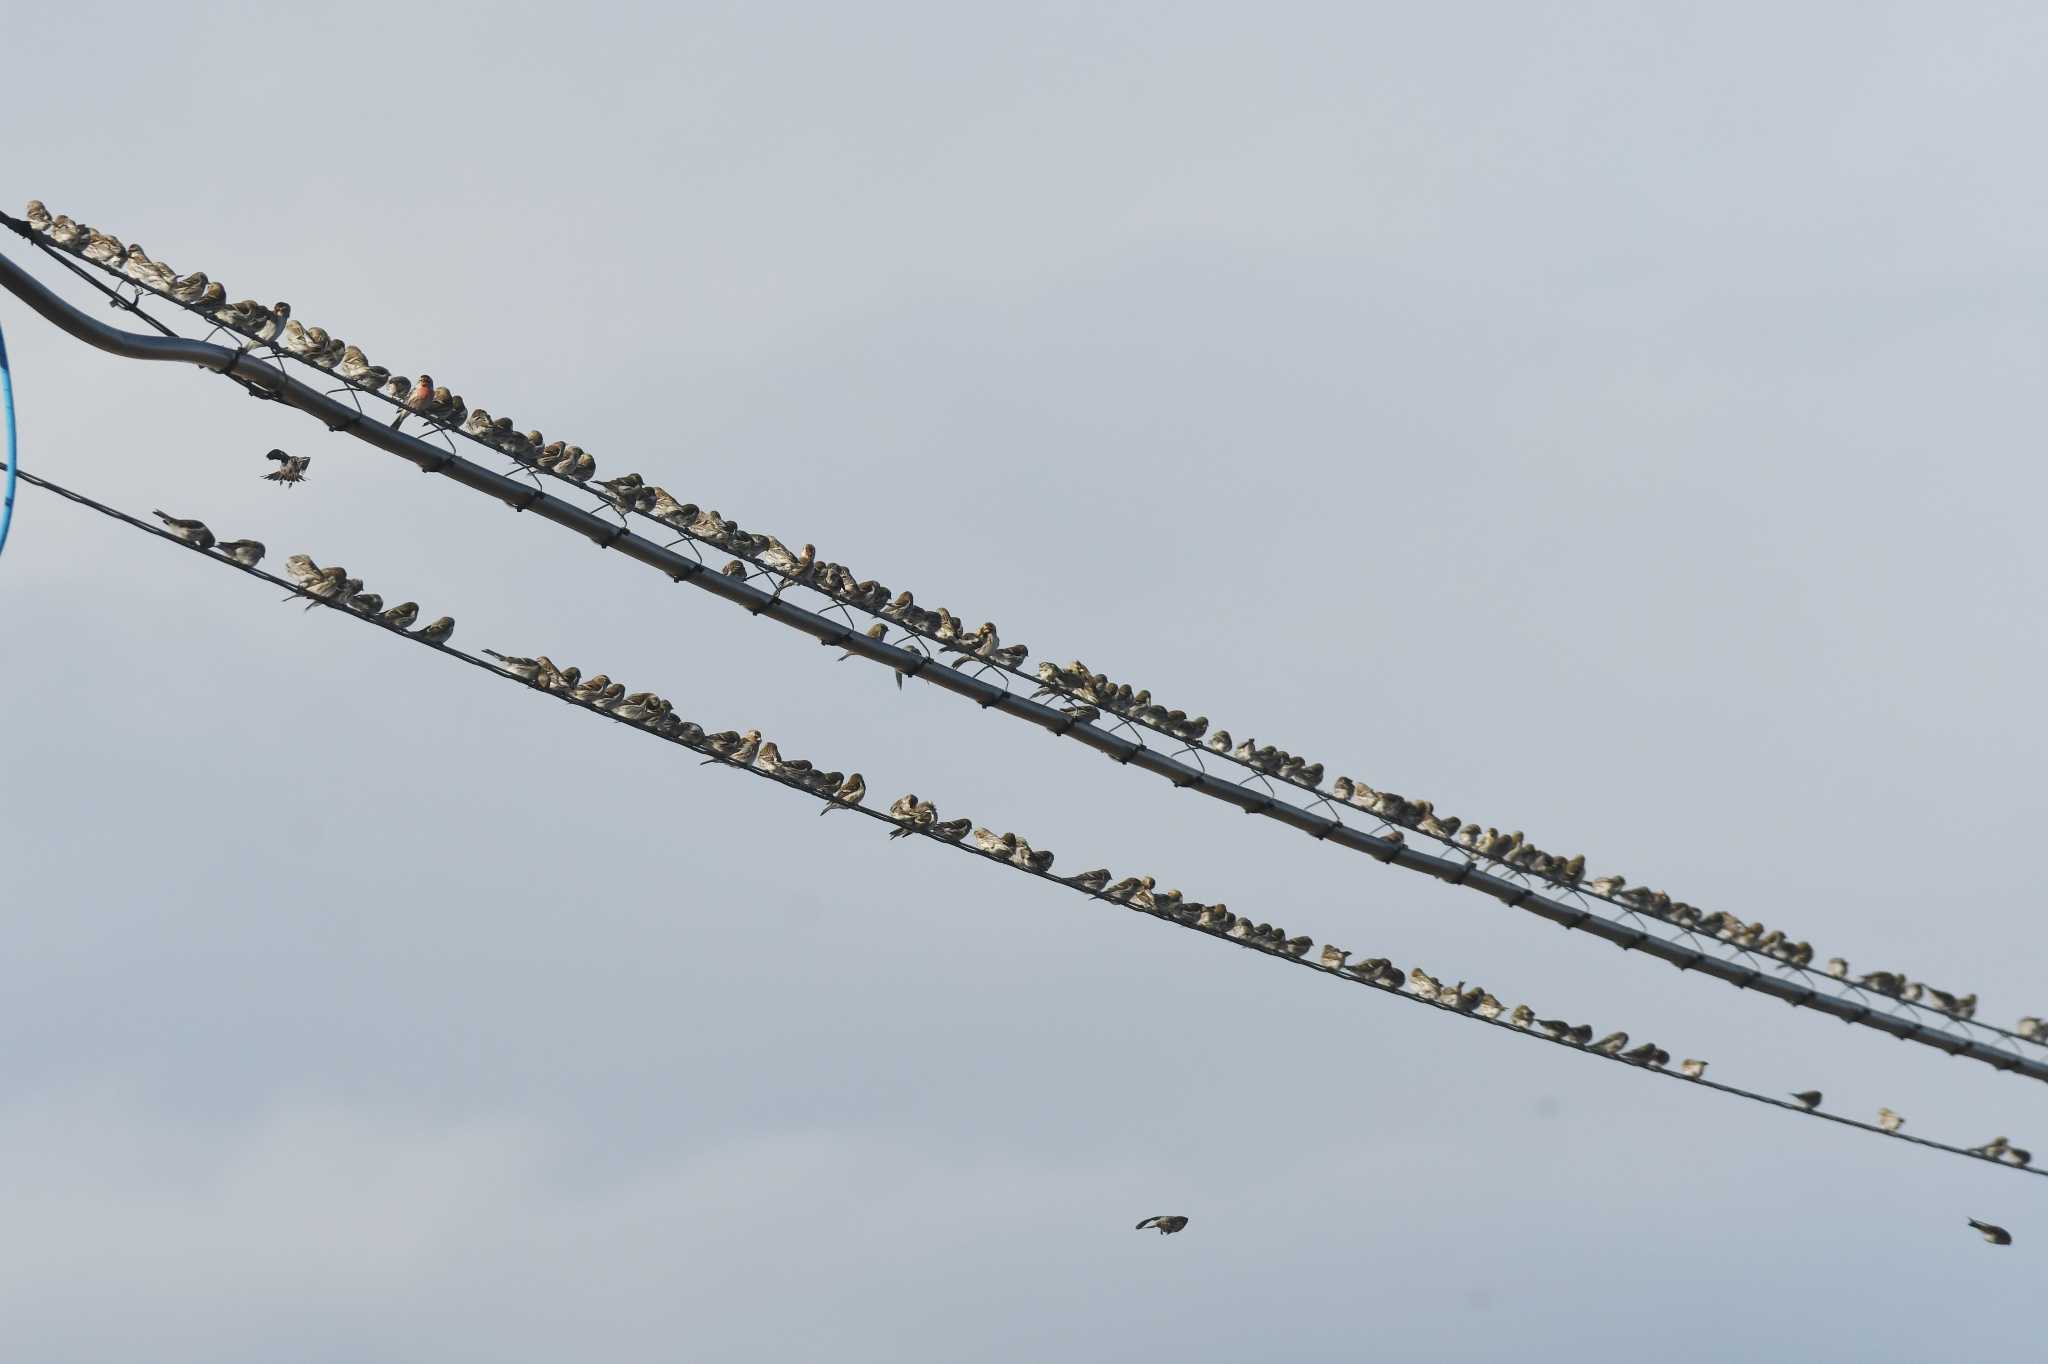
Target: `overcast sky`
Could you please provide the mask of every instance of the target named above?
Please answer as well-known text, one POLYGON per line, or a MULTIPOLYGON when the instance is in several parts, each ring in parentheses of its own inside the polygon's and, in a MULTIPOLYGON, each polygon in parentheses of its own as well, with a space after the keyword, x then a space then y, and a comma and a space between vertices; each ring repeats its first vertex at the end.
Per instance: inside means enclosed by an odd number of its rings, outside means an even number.
MULTIPOLYGON (((117 6, 25 6, 10 18, 7 209, 31 196, 305 319, 674 491, 1066 660, 1076 656, 1230 728, 1849 956, 1981 995, 1989 1019, 2048 1012, 2041 943, 2041 373, 2048 354, 2042 11, 2032 5, 1405 6, 117 6)), ((354 626, 24 487, 0 575, 0 829, 8 936, 0 976, 0 1356, 33 1361, 1066 1361, 1410 1358, 1551 1361, 1994 1358, 2038 1350, 2048 1193, 2037 1181, 1517 1042, 912 844, 354 626), (2011 1226, 2012 1250, 1984 1246, 1967 1216, 2011 1226), (1193 1225, 1165 1240, 1131 1224, 1176 1211, 1193 1225)), ((1200 898, 1711 1061, 1717 1079, 1906 1114, 1911 1133, 2048 1146, 2041 1087, 1728 989, 1253 819, 815 645, 195 372, 102 356, 2 298, 27 466, 143 514, 154 506, 320 559, 459 621, 456 641, 602 669, 712 728, 757 726, 795 753, 1057 850, 1059 870, 1148 871, 1200 898), (261 482, 272 445, 314 457, 302 489, 261 482)))

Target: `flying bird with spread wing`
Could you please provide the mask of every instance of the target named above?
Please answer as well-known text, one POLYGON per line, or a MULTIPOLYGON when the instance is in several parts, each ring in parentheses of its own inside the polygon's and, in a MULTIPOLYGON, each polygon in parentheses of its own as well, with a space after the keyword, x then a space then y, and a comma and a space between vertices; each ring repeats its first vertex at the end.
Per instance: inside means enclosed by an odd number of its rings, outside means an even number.
POLYGON ((1184 1215, 1152 1216, 1139 1223, 1134 1229, 1142 1230, 1149 1227, 1156 1228, 1161 1235, 1169 1235, 1177 1233, 1187 1226, 1190 1219, 1184 1215))
POLYGON ((310 457, 291 455, 280 449, 274 448, 267 453, 266 459, 280 465, 278 469, 263 476, 267 480, 292 485, 303 481, 305 473, 310 464, 310 457))

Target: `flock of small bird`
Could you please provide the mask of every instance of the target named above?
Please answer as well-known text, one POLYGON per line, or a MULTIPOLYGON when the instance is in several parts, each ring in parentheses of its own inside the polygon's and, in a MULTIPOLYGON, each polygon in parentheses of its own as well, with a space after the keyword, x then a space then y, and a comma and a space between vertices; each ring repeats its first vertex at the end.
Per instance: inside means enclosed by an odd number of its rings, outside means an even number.
POLYGON ((172 516, 159 509, 153 511, 171 536, 196 549, 215 551, 245 568, 255 568, 266 552, 263 543, 252 539, 220 540, 202 521, 172 516))
MULTIPOLYGON (((380 390, 432 424, 455 427, 517 460, 600 491, 620 513, 641 513, 679 532, 755 561, 789 584, 808 586, 958 653, 956 668, 982 661, 1016 673, 1030 656, 1023 644, 1004 645, 992 620, 972 630, 946 608, 920 608, 909 590, 898 593, 839 564, 820 559, 814 544, 795 552, 774 536, 742 529, 737 522, 678 498, 634 473, 597 481, 595 459, 578 446, 546 441, 539 430, 519 431, 513 419, 467 408, 462 398, 423 375, 416 381, 369 364, 360 349, 291 318, 288 304, 227 303, 221 285, 202 274, 180 275, 142 250, 61 215, 53 217, 40 201, 30 200, 26 219, 51 241, 182 304, 211 310, 213 320, 326 368, 360 388, 380 390)), ((1586 876, 1586 857, 1544 852, 1518 831, 1506 832, 1437 814, 1432 803, 1378 790, 1354 777, 1338 776, 1329 793, 1335 800, 1364 810, 1389 824, 1396 841, 1404 827, 1502 865, 1804 969, 1813 962, 1814 947, 1777 929, 1721 912, 1707 912, 1619 875, 1586 876)), ((1079 722, 1090 723, 1108 712, 1228 757, 1264 774, 1321 794, 1325 765, 1223 730, 1209 733, 1209 719, 1156 703, 1148 689, 1117 682, 1075 660, 1064 667, 1045 661, 1038 666, 1039 696, 1058 696, 1075 703, 1067 712, 1079 722)), ((1909 980, 1901 973, 1877 970, 1856 981, 1867 989, 1967 1020, 1975 1015, 1976 997, 1909 980)), ((2048 1023, 2021 1019, 2020 1035, 2048 1041, 2048 1023)), ((1829 975, 1847 980, 1848 964, 1837 957, 1829 962, 1829 975)), ((294 482, 304 465, 272 475, 294 482)), ((885 638, 886 624, 876 624, 868 637, 885 638)), ((725 571, 746 573, 737 560, 725 571)))
MULTIPOLYGON (((2031 1154, 2026 1150, 2012 1146, 2006 1137, 2000 1136, 1981 1146, 1966 1148, 1969 1154, 2025 1168, 2031 1164, 2031 1154)), ((1902 1129, 1906 1120, 1902 1115, 1887 1107, 1881 1107, 1877 1112, 1876 1126, 1883 1132, 1896 1133, 1902 1129)), ((1822 1092, 1817 1090, 1791 1092, 1789 1096, 1803 1111, 1814 1112, 1818 1110, 1823 1100, 1822 1092)))
MULTIPOLYGON (((1663 1068, 1671 1062, 1670 1054, 1652 1042, 1629 1048, 1629 1034, 1618 1030, 1595 1040, 1592 1025, 1540 1018, 1531 1006, 1519 1003, 1511 1011, 1483 987, 1461 981, 1448 986, 1418 966, 1404 973, 1384 956, 1352 961, 1350 951, 1327 943, 1319 950, 1318 965, 1391 991, 1406 990, 1424 1000, 1492 1020, 1504 1016, 1513 1027, 1539 1030, 1554 1039, 1649 1068, 1663 1068)), ((1058 879, 1091 895, 1279 955, 1302 959, 1317 948, 1313 936, 1290 936, 1284 928, 1238 916, 1222 903, 1209 904, 1188 898, 1179 889, 1161 889, 1150 875, 1115 878, 1109 868, 1098 868, 1058 879)), ((986 856, 1049 875, 1055 854, 1037 849, 1013 831, 998 834, 965 818, 941 822, 935 804, 909 792, 888 806, 887 816, 898 825, 891 838, 920 833, 953 843, 971 837, 975 848, 986 856)), ((1703 1077, 1707 1062, 1688 1058, 1679 1067, 1691 1078, 1703 1077)))
MULTIPOLYGON (((355 611, 430 644, 444 644, 454 635, 455 621, 446 615, 413 630, 420 612, 416 602, 406 601, 387 609, 380 594, 364 591, 362 580, 351 576, 340 565, 322 569, 308 556, 296 553, 286 560, 286 577, 306 595, 355 611)), ((198 550, 215 552, 245 568, 257 568, 266 553, 265 545, 253 539, 221 540, 199 519, 178 518, 156 509, 155 513, 171 536, 198 550)))
POLYGON ((704 730, 673 714, 673 704, 651 691, 631 692, 602 672, 585 678, 578 666, 558 667, 548 656, 528 657, 506 655, 487 648, 483 652, 497 662, 499 669, 541 690, 554 693, 668 737, 680 737, 695 745, 705 740, 704 730))
MULTIPOLYGON (((979 662, 1017 673, 1030 655, 1025 644, 1004 645, 994 621, 970 629, 947 608, 921 608, 910 591, 895 592, 819 555, 812 543, 795 552, 773 535, 749 531, 717 512, 677 498, 634 473, 597 481, 595 459, 579 446, 545 440, 540 430, 519 431, 512 419, 475 409, 424 374, 415 380, 369 364, 360 349, 291 317, 288 303, 227 302, 223 286, 200 273, 181 275, 145 251, 30 201, 26 220, 52 242, 237 331, 335 372, 356 387, 381 391, 405 408, 428 422, 461 430, 518 461, 599 491, 621 514, 640 513, 691 537, 754 561, 790 585, 804 585, 883 619, 867 635, 882 640, 889 622, 959 655, 955 668, 979 662)), ((1614 873, 1587 878, 1585 856, 1547 853, 1522 835, 1437 814, 1432 802, 1381 791, 1354 777, 1338 776, 1329 795, 1384 820, 1396 842, 1407 828, 1495 863, 1804 969, 1816 955, 1811 943, 1729 913, 1708 912, 1614 873)), ((1209 731, 1209 719, 1156 703, 1149 690, 1118 682, 1076 660, 1063 667, 1046 661, 1038 665, 1039 696, 1058 696, 1074 703, 1065 713, 1089 724, 1106 712, 1205 747, 1271 777, 1320 793, 1325 766, 1249 738, 1238 743, 1227 730, 1209 731)), ((1938 988, 1892 971, 1873 971, 1855 979, 1862 988, 1968 1020, 1974 1017, 1977 996, 1938 988)), ((283 468, 268 477, 287 483, 299 481, 309 461, 272 451, 283 468)), ((2048 1023, 2032 1017, 2020 1019, 2019 1035, 2048 1043, 2048 1023)), ((1826 969, 1836 979, 1849 980, 1848 962, 1834 957, 1826 969)), ((736 559, 724 571, 744 577, 746 567, 736 559)))
MULTIPOLYGON (((530 658, 484 650, 502 670, 515 678, 708 752, 708 760, 755 769, 828 799, 822 813, 863 803, 867 789, 862 774, 820 769, 806 759, 787 758, 758 730, 709 732, 673 713, 673 704, 651 692, 632 692, 602 673, 585 678, 578 667, 558 667, 546 655, 530 658)), ((1418 965, 1404 973, 1386 957, 1353 960, 1350 950, 1324 943, 1316 960, 1320 967, 1393 992, 1405 991, 1435 1005, 1527 1030, 1622 1061, 1656 1070, 1669 1066, 1672 1055, 1652 1041, 1630 1047, 1630 1034, 1618 1030, 1595 1038, 1593 1025, 1542 1017, 1526 1002, 1509 1009, 1486 988, 1460 980, 1450 986, 1418 965)), ((1056 879, 1096 897, 1275 954, 1306 960, 1316 939, 1232 914, 1226 905, 1193 901, 1177 889, 1161 889, 1152 875, 1115 878, 1107 867, 1056 879)), ((957 844, 969 838, 982 855, 1049 877, 1055 856, 1013 832, 996 833, 967 818, 941 821, 934 802, 907 792, 888 807, 892 839, 917 833, 957 844)), ((384 612, 381 600, 339 566, 323 568, 301 553, 287 560, 287 574, 306 594, 339 604, 403 631, 413 624, 418 608, 410 601, 384 612)), ((264 546, 252 540, 219 542, 203 523, 156 512, 170 534, 197 549, 217 551, 248 568, 263 558, 264 546)), ((1970 1153, 2022 1167, 2031 1165, 2031 1153, 2000 1135, 1970 1153)), ((451 617, 411 633, 429 643, 444 644, 454 629, 451 617)), ((1188 1225, 1187 1217, 1151 1217, 1137 1225, 1171 1235, 1188 1225)), ((2013 1241, 2004 1228, 1970 1219, 1969 1224, 1995 1246, 2013 1241)), ((1879 1108, 1876 1125, 1887 1134, 1900 1131, 1906 1119, 1889 1108, 1879 1108)), ((1792 1093, 1801 1110, 1815 1112, 1824 1100, 1819 1090, 1792 1093)), ((1678 1064, 1682 1075, 1702 1079, 1709 1063, 1689 1057, 1678 1064)), ((1846 964, 1829 962, 1830 974, 1845 975, 1846 964)))
POLYGON ((705 760, 752 768, 822 796, 831 801, 821 813, 861 804, 867 791, 863 775, 822 768, 805 759, 784 756, 775 741, 766 739, 759 730, 707 732, 699 725, 675 714, 673 703, 651 691, 627 692, 625 685, 600 672, 585 678, 579 666, 560 667, 545 655, 530 657, 506 655, 487 648, 484 652, 509 676, 712 755, 705 760))
POLYGON ((309 555, 295 554, 286 559, 286 577, 305 594, 317 600, 340 606, 431 644, 445 645, 454 633, 455 621, 451 616, 440 617, 417 629, 412 629, 420 613, 417 603, 408 600, 386 609, 381 594, 364 590, 364 582, 339 565, 320 567, 309 555))

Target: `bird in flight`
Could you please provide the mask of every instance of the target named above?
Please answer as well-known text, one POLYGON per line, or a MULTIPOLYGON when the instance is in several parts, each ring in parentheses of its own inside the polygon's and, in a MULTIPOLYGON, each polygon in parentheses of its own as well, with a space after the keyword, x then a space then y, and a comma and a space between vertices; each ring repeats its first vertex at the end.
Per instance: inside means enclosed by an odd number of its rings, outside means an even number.
POLYGON ((266 455, 267 460, 277 463, 280 467, 276 470, 263 476, 267 480, 289 485, 301 482, 310 463, 310 457, 291 455, 280 449, 273 448, 266 455))
POLYGON ((1188 1225, 1189 1218, 1181 1215, 1152 1216, 1138 1223, 1135 1229, 1141 1230, 1150 1227, 1156 1228, 1163 1235, 1169 1235, 1179 1232, 1188 1225))
POLYGON ((2012 1244, 2012 1236, 2005 1228, 1973 1219, 1967 1219, 1969 1226, 1979 1231, 1987 1242, 1994 1245, 2005 1246, 2012 1244))

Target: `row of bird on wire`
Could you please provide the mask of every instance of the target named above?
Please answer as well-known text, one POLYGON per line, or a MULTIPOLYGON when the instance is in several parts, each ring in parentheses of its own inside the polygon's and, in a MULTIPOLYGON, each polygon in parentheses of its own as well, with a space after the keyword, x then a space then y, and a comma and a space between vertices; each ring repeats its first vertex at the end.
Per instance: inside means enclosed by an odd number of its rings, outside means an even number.
MULTIPOLYGON (((177 302, 211 312, 212 320, 330 370, 360 388, 380 390, 432 424, 456 428, 523 463, 599 491, 621 515, 636 513, 758 564, 786 585, 804 585, 882 619, 866 633, 884 641, 889 622, 956 655, 953 666, 987 665, 1020 675, 1030 653, 1024 644, 1005 644, 994 621, 972 629, 945 607, 920 607, 909 590, 898 592, 819 556, 814 544, 795 552, 773 535, 745 530, 735 521, 676 497, 635 472, 597 481, 595 459, 578 446, 546 441, 539 430, 518 431, 512 419, 469 408, 425 374, 415 381, 368 364, 360 349, 291 318, 288 304, 227 303, 220 285, 203 274, 180 275, 142 250, 61 215, 52 217, 40 201, 30 200, 27 221, 52 241, 177 302)), ((1065 666, 1040 662, 1036 695, 1062 698, 1076 723, 1095 723, 1105 712, 1203 747, 1255 771, 1374 815, 1397 842, 1404 828, 1502 866, 1805 970, 1816 956, 1811 943, 1725 912, 1708 912, 1614 873, 1587 877, 1585 856, 1546 852, 1522 835, 1436 813, 1433 802, 1379 790, 1352 776, 1337 776, 1324 794, 1325 764, 1210 726, 1208 718, 1157 703, 1148 689, 1113 680, 1076 659, 1065 666)), ((1856 979, 1866 989, 1967 1020, 1974 1016, 1977 996, 1913 981, 1900 972, 1875 971, 1856 979)), ((2048 1025, 2031 1017, 2020 1021, 2019 1035, 2048 1043, 2048 1025)), ((1838 957, 1829 962, 1828 974, 1849 980, 1847 963, 1838 957)), ((736 559, 723 571, 745 577, 745 566, 736 559)))
MULTIPOLYGON (((1266 952, 1303 961, 1317 948, 1314 938, 1233 914, 1225 904, 1193 901, 1176 889, 1161 889, 1151 875, 1115 878, 1107 867, 1053 879, 1054 854, 1011 832, 997 833, 966 818, 941 821, 935 803, 909 792, 887 807, 892 839, 917 834, 971 847, 981 855, 1064 883, 1084 893, 1266 952)), ((787 758, 759 730, 708 732, 674 714, 672 704, 652 692, 629 692, 602 673, 585 679, 578 667, 559 668, 548 657, 516 657, 486 649, 502 670, 518 680, 673 738, 710 755, 705 761, 744 767, 806 789, 827 802, 822 813, 863 803, 867 789, 862 774, 821 769, 804 759, 787 758)), ((1508 1008, 1486 988, 1460 980, 1450 986, 1417 965, 1404 973, 1386 957, 1354 959, 1347 949, 1324 943, 1314 962, 1323 969, 1395 993, 1405 992, 1440 1007, 1530 1031, 1621 1061, 1661 1071, 1671 1063, 1670 1053, 1651 1041, 1632 1046, 1626 1030, 1595 1037, 1592 1025, 1542 1017, 1528 1003, 1508 1008)), ((302 553, 287 560, 287 574, 303 592, 404 630, 412 616, 397 618, 340 566, 322 568, 302 553)), ((251 540, 219 542, 203 523, 157 512, 171 535, 200 550, 212 550, 253 569, 263 558, 263 545, 251 540)), ((2032 1155, 2002 1135, 1967 1151, 1982 1158, 2025 1168, 2032 1155)), ((411 635, 438 646, 452 633, 453 620, 447 618, 411 635)), ((1888 1107, 1879 1109, 1875 1125, 1885 1133, 1900 1133, 1906 1119, 1888 1107)), ((1804 1112, 1818 1112, 1824 1097, 1818 1089, 1790 1095, 1804 1112)), ((1688 1057, 1679 1064, 1681 1074, 1703 1079, 1708 1062, 1688 1057)), ((1973 1223, 1994 1243, 2009 1244, 2001 1228, 1973 1223)))
MULTIPOLYGON (((408 600, 386 609, 381 595, 363 590, 362 580, 351 576, 340 565, 322 569, 308 556, 296 553, 286 560, 286 577, 306 595, 347 608, 430 644, 444 644, 453 636, 455 621, 446 615, 413 630, 420 613, 418 605, 408 600)), ((196 549, 217 553, 245 568, 258 568, 266 553, 265 545, 253 539, 220 540, 202 520, 175 517, 158 510, 154 511, 169 535, 196 549)))
POLYGON ((759 730, 707 732, 700 726, 675 714, 673 703, 651 691, 631 692, 602 672, 586 676, 578 666, 559 667, 546 655, 531 657, 508 655, 486 648, 485 652, 505 673, 532 686, 647 729, 708 754, 707 761, 752 768, 831 800, 825 811, 861 804, 866 790, 863 775, 821 768, 805 759, 784 756, 775 742, 764 738, 759 730))
MULTIPOLYGON (((1392 992, 1405 992, 1448 1009, 1542 1033, 1552 1039, 1647 1068, 1664 1070, 1671 1062, 1670 1053, 1652 1041, 1631 1046, 1627 1031, 1615 1031, 1595 1038, 1592 1025, 1542 1017, 1526 1002, 1509 1008, 1484 987, 1460 981, 1447 985, 1418 965, 1405 973, 1387 957, 1354 959, 1347 949, 1324 943, 1313 960, 1326 969, 1392 992)), ((1088 894, 1275 954, 1305 960, 1317 948, 1314 937, 1288 935, 1286 929, 1237 916, 1223 903, 1209 904, 1189 899, 1178 889, 1161 890, 1152 876, 1115 878, 1108 868, 1099 868, 1058 879, 1088 894)), ((1011 832, 997 834, 965 818, 941 822, 935 804, 912 793, 902 796, 888 808, 888 817, 900 826, 889 835, 894 838, 920 833, 957 843, 971 832, 974 849, 994 859, 1049 875, 1054 856, 1011 832)), ((1971 1153, 2024 1167, 2031 1155, 2000 1137, 1971 1153)), ((1889 1108, 1879 1108, 1875 1125, 1886 1133, 1900 1132, 1906 1119, 1889 1108)), ((1806 1112, 1818 1111, 1824 1096, 1812 1089, 1789 1096, 1806 1112)), ((1709 1062, 1689 1057, 1679 1062, 1679 1071, 1688 1078, 1703 1079, 1709 1062)))
MULTIPOLYGON (((559 668, 547 657, 523 658, 485 650, 508 675, 680 740, 712 755, 708 760, 742 766, 806 788, 827 801, 823 813, 863 802, 867 788, 861 775, 821 770, 807 760, 783 758, 776 744, 755 730, 710 733, 674 715, 672 704, 651 693, 630 693, 601 674, 585 680, 577 667, 559 668)), ((1629 1048, 1629 1034, 1619 1030, 1594 1039, 1592 1025, 1542 1018, 1526 1003, 1509 1010, 1486 988, 1460 981, 1448 986, 1418 965, 1404 974, 1389 958, 1375 957, 1353 961, 1351 951, 1325 943, 1315 961, 1321 968, 1391 992, 1406 992, 1437 1006, 1526 1030, 1627 1063, 1660 1070, 1669 1065, 1671 1054, 1652 1042, 1629 1048)), ((1316 940, 1232 914, 1225 905, 1195 902, 1176 889, 1161 890, 1153 876, 1114 877, 1107 867, 1056 879, 1085 893, 1273 954, 1306 960, 1316 940)), ((982 855, 1050 878, 1054 853, 1034 848, 1015 832, 996 833, 965 818, 941 822, 935 803, 911 792, 888 807, 892 839, 917 833, 957 843, 971 835, 974 849, 982 855)), ((339 567, 321 569, 306 555, 294 555, 286 563, 291 578, 309 593, 367 614, 379 604, 339 567)), ((157 513, 171 535, 200 550, 214 549, 247 568, 263 558, 263 545, 254 541, 218 542, 205 524, 157 513)), ((2002 1135, 1967 1151, 1981 1158, 2022 1167, 2031 1165, 2031 1153, 2002 1135)), ((1875 1126, 1889 1135, 1901 1132, 1906 1119, 1888 1107, 1878 1109, 1875 1126)), ((1969 1224, 1993 1244, 2010 1245, 2012 1238, 2002 1227, 1972 1219, 1969 1224)), ((1824 1097, 1819 1090, 1789 1095, 1802 1111, 1818 1112, 1824 1097)), ((1708 1062, 1688 1057, 1678 1068, 1688 1078, 1703 1079, 1708 1062)), ((1138 1224, 1173 1222, 1160 1230, 1178 1230, 1187 1220, 1177 1217, 1138 1224)))

